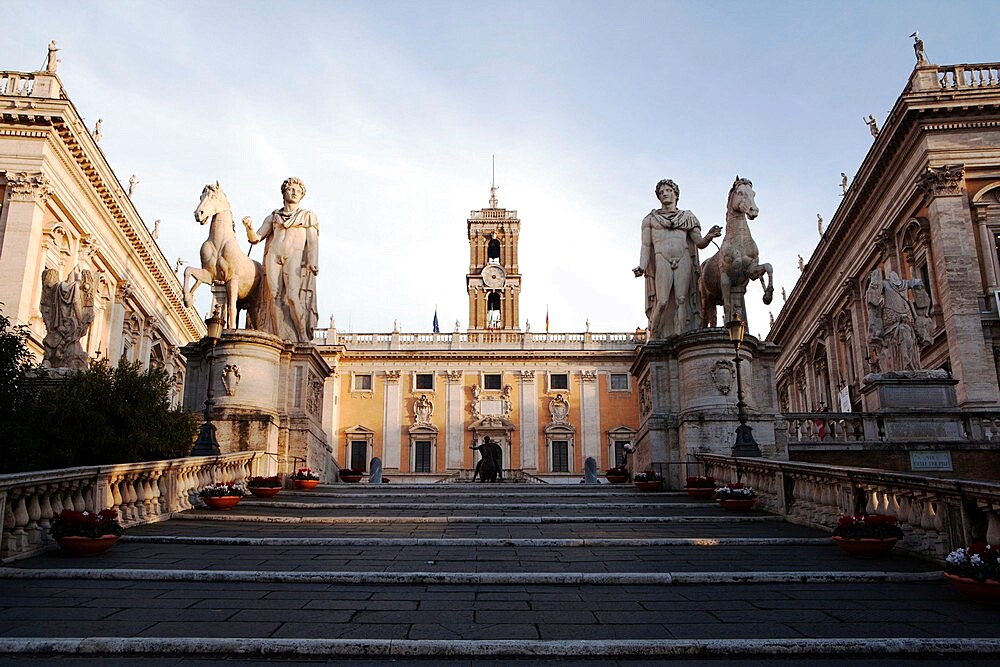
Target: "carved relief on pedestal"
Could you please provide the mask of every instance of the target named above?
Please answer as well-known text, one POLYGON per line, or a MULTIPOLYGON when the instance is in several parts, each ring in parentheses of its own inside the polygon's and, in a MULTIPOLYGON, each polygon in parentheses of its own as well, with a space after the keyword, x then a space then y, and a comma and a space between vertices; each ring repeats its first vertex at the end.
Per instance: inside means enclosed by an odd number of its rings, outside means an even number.
POLYGON ((652 408, 651 391, 651 385, 649 379, 647 378, 642 381, 639 390, 639 400, 640 416, 643 418, 647 417, 651 412, 652 408))
POLYGON ((316 375, 311 373, 306 396, 306 406, 309 413, 315 415, 320 415, 322 410, 323 387, 323 383, 316 375))
POLYGON ((941 196, 963 195, 965 191, 963 186, 964 172, 964 165, 949 165, 951 166, 931 167, 917 178, 917 187, 930 199, 941 196))
POLYGON ((713 383, 721 395, 728 395, 732 389, 735 376, 734 363, 727 360, 717 360, 713 366, 710 372, 713 383))
POLYGON ((222 383, 228 397, 229 396, 234 396, 241 380, 240 367, 235 364, 229 364, 224 367, 222 371, 222 383))
POLYGON ((3 174, 7 182, 7 188, 10 193, 10 199, 17 201, 37 201, 41 204, 45 204, 52 193, 51 181, 41 172, 25 172, 7 171, 3 174))

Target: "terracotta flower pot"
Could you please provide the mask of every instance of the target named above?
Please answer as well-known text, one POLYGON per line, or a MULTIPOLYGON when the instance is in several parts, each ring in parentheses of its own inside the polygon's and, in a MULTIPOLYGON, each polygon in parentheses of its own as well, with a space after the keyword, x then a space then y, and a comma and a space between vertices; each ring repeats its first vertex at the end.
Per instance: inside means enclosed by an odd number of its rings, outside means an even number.
POLYGON ((663 480, 652 480, 648 481, 634 481, 634 485, 640 490, 645 491, 661 491, 663 488, 663 480))
POLYGON ((281 487, 248 487, 249 491, 256 497, 265 498, 269 498, 275 496, 282 490, 281 487))
POLYGON ((628 480, 628 476, 626 475, 610 473, 606 473, 605 476, 609 483, 614 484, 625 484, 628 480))
POLYGON ((208 497, 201 497, 202 500, 208 508, 216 510, 226 510, 230 509, 239 503, 243 496, 210 496, 208 497))
POLYGON ((838 536, 833 536, 833 540, 847 553, 858 558, 877 558, 882 557, 889 553, 898 540, 896 537, 886 538, 872 538, 848 539, 838 536))
POLYGON ((319 480, 307 480, 293 479, 292 482, 295 489, 300 490, 310 490, 314 488, 319 484, 319 480))
POLYGON ((714 498, 716 491, 715 487, 685 487, 685 492, 691 497, 696 499, 709 500, 714 498))
POLYGON ((350 469, 339 469, 338 474, 341 480, 347 483, 359 483, 364 474, 350 469))
POLYGON ((71 555, 80 556, 86 556, 97 555, 103 553, 112 547, 117 541, 119 536, 110 534, 99 537, 69 536, 56 538, 56 541, 62 550, 71 555))
POLYGON ((1000 604, 1000 582, 989 580, 982 582, 972 579, 948 573, 944 573, 944 575, 956 589, 967 596, 979 601, 995 604, 1000 604))
POLYGON ((757 500, 756 498, 750 498, 748 499, 722 499, 718 500, 719 505, 724 509, 731 511, 746 511, 751 509, 756 504, 757 500))

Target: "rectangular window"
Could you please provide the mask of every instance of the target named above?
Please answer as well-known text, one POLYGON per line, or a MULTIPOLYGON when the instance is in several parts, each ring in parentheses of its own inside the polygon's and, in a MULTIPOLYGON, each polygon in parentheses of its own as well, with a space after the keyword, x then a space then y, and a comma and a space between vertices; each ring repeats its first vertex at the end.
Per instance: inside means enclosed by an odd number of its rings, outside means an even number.
POLYGON ((433 373, 416 373, 414 382, 416 390, 434 390, 434 377, 433 373))
POLYGON ((353 391, 372 391, 373 384, 372 382, 372 374, 355 374, 353 377, 353 391))
POLYGON ((614 459, 616 467, 623 465, 625 458, 625 446, 629 444, 629 441, 614 441, 614 459))
POLYGON ((629 391, 629 375, 625 373, 610 373, 610 391, 629 391))
POLYGON ((552 443, 552 472, 569 472, 568 441, 562 440, 554 440, 552 443))
POLYGON ((569 388, 568 373, 549 373, 549 390, 568 390, 569 388))
POLYGON ((484 374, 484 389, 500 391, 502 388, 502 374, 484 374))
POLYGON ((414 472, 432 472, 431 461, 432 443, 429 441, 415 441, 415 451, 414 472))
POLYGON ((351 463, 350 467, 354 470, 359 471, 363 471, 367 470, 366 460, 367 458, 367 441, 351 441, 351 463))

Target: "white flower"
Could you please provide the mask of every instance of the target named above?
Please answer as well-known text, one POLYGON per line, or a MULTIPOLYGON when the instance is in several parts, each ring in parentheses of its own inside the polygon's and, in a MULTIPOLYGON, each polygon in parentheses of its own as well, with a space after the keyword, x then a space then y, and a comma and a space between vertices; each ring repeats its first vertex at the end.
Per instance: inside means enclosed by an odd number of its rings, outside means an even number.
POLYGON ((982 558, 978 554, 974 554, 970 560, 971 565, 975 566, 979 566, 983 564, 982 558))
POLYGON ((953 565, 960 565, 968 561, 966 551, 964 548, 959 548, 948 555, 946 559, 947 562, 953 565))

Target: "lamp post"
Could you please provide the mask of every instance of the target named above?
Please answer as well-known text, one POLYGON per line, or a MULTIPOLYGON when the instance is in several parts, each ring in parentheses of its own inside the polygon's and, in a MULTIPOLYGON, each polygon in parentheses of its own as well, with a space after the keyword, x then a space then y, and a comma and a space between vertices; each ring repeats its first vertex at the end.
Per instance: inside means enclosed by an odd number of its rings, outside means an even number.
POLYGON ((744 399, 741 370, 740 350, 746 331, 746 325, 738 313, 734 313, 734 318, 725 324, 730 339, 734 344, 736 355, 734 359, 736 370, 736 376, 738 395, 737 409, 739 425, 736 430, 736 441, 732 451, 732 457, 761 457, 762 453, 753 436, 752 429, 747 423, 746 406, 744 399))
POLYGON ((201 426, 198 437, 194 444, 191 454, 193 456, 208 456, 219 455, 221 451, 216 436, 216 428, 211 421, 211 409, 214 404, 214 392, 213 388, 215 347, 221 337, 223 326, 223 319, 216 312, 205 320, 207 331, 205 338, 210 342, 211 346, 208 356, 209 366, 204 416, 204 420, 201 426))

